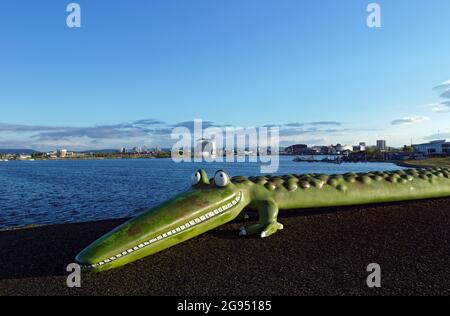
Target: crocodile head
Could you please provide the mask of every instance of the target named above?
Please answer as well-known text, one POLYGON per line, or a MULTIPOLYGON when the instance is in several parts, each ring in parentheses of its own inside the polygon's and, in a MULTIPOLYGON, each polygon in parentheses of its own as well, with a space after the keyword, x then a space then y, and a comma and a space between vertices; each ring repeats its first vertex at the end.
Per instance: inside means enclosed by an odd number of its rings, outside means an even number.
POLYGON ((85 270, 98 271, 108 270, 124 265, 168 248, 219 226, 236 218, 248 203, 246 195, 240 186, 232 183, 228 175, 223 171, 216 172, 215 176, 210 182, 205 171, 199 170, 192 177, 192 187, 186 192, 126 222, 94 242, 76 256, 76 260, 85 270))

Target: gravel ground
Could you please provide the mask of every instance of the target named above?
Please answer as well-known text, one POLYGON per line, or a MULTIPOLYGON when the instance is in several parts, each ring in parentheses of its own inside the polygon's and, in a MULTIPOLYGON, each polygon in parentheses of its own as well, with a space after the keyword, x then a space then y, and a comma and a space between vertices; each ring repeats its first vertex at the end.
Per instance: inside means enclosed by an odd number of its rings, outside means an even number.
POLYGON ((450 295, 450 198, 402 203, 288 212, 281 214, 280 220, 285 226, 284 230, 267 239, 238 237, 238 229, 244 222, 234 222, 172 248, 119 269, 96 274, 83 275, 81 288, 67 288, 65 267, 83 247, 124 220, 120 220, 48 226, 21 230, 0 232, 0 295, 247 295, 251 296, 290 295, 450 295), (366 286, 366 266, 371 263, 378 263, 382 270, 382 288, 371 289, 366 286))

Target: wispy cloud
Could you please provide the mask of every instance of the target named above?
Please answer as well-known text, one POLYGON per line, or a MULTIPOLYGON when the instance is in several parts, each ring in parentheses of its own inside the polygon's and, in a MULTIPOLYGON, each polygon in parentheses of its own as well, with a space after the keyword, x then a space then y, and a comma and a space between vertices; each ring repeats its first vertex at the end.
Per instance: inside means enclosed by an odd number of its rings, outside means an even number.
POLYGON ((288 123, 283 126, 290 127, 301 127, 305 125, 304 123, 292 122, 294 123, 288 123))
POLYGON ((450 138, 450 132, 447 132, 443 133, 435 134, 424 137, 424 140, 431 140, 442 139, 446 139, 450 138))
POLYGON ((442 90, 446 90, 450 89, 450 80, 448 80, 440 84, 433 88, 433 90, 439 91, 442 90))
MULTIPOLYGON (((450 101, 445 101, 434 103, 427 105, 433 112, 438 113, 450 112, 450 101)), ((450 99, 450 80, 444 82, 433 88, 433 90, 437 91, 440 93, 440 97, 444 99, 450 99)))
POLYGON ((299 122, 293 122, 285 124, 282 126, 289 127, 295 127, 314 126, 318 127, 323 126, 341 126, 345 124, 343 122, 333 121, 318 121, 316 122, 307 122, 303 123, 299 122))
POLYGON ((26 132, 47 131, 56 131, 65 130, 69 128, 69 127, 50 126, 28 125, 14 124, 0 123, 0 132, 26 132))
POLYGON ((414 116, 412 117, 406 117, 399 119, 397 119, 391 122, 391 125, 407 125, 405 126, 413 125, 427 121, 429 119, 428 117, 420 116, 414 116))
MULTIPOLYGON (((169 125, 169 127, 173 128, 180 127, 184 127, 188 129, 192 132, 194 129, 195 123, 192 119, 192 121, 186 121, 173 124, 169 125)), ((223 126, 210 121, 202 121, 202 128, 205 129, 211 127, 218 127, 223 126)))
POLYGON ((123 136, 129 136, 134 131, 145 130, 156 125, 164 124, 164 122, 152 119, 146 119, 129 123, 125 123, 110 125, 103 125, 92 127, 53 126, 33 125, 0 123, 0 132, 14 132, 18 133, 33 132, 37 132, 44 137, 84 137, 84 136, 96 138, 116 138, 120 132, 124 132, 123 136))
POLYGON ((316 126, 340 126, 344 124, 342 122, 332 121, 320 121, 318 122, 312 122, 308 123, 309 125, 316 126))
MULTIPOLYGON (((117 148, 122 146, 149 145, 158 145, 168 147, 174 142, 171 138, 171 133, 175 127, 184 127, 193 133, 194 121, 186 121, 175 123, 166 123, 156 119, 141 119, 131 122, 83 127, 65 126, 50 126, 15 124, 0 123, 0 147, 12 147, 31 148, 41 150, 47 150, 64 147, 72 150, 110 148, 117 148)), ((338 137, 348 137, 357 132, 371 132, 380 130, 343 127, 344 123, 335 121, 317 121, 319 122, 291 123, 275 125, 271 124, 263 127, 279 127, 281 144, 290 144, 299 142, 310 144, 323 144, 330 143, 338 137)), ((233 125, 221 124, 206 120, 202 122, 202 128, 217 127, 233 127, 233 125)))
POLYGON ((35 125, 0 123, 0 133, 9 136, 0 142, 0 146, 5 147, 33 147, 44 148, 59 147, 63 146, 73 148, 85 148, 105 146, 123 143, 148 141, 158 134, 170 134, 171 128, 167 127, 164 122, 154 119, 142 119, 137 121, 108 125, 103 125, 87 127, 59 126, 35 125))
POLYGON ((450 99, 450 88, 448 89, 441 94, 441 98, 450 99))
POLYGON ((437 113, 446 112, 450 112, 450 101, 446 101, 442 102, 428 105, 429 106, 426 106, 431 108, 433 112, 437 113))
POLYGON ((43 132, 32 137, 40 140, 45 139, 65 139, 79 137, 85 137, 95 139, 118 139, 127 138, 144 137, 148 134, 146 131, 139 128, 125 128, 110 126, 97 126, 99 127, 77 128, 73 128, 61 131, 57 131, 43 132))
POLYGON ((53 139, 55 140, 73 138, 82 138, 84 137, 92 139, 121 139, 145 137, 149 134, 154 126, 164 124, 163 122, 152 119, 142 119, 144 120, 135 121, 130 123, 126 123, 110 125, 105 125, 90 127, 72 127, 60 128, 53 130, 45 130, 32 137, 39 140, 48 139, 53 139))
POLYGON ((159 120, 153 119, 141 119, 143 120, 138 120, 134 122, 133 121, 133 125, 143 125, 148 126, 163 125, 166 123, 164 122, 159 120))

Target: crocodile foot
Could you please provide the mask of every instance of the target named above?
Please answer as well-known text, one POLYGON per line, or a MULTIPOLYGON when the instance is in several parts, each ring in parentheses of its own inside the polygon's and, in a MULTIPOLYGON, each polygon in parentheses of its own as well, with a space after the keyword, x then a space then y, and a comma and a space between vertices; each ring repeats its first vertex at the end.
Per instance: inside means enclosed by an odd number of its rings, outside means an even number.
POLYGON ((282 230, 284 228, 282 224, 277 222, 269 225, 260 233, 261 238, 265 238, 270 236, 277 232, 278 230, 282 230))
POLYGON ((245 236, 249 235, 260 234, 260 237, 263 238, 269 237, 278 231, 283 229, 283 225, 282 224, 277 222, 278 223, 273 223, 268 225, 264 227, 260 224, 255 224, 247 226, 244 226, 240 228, 240 236, 245 236))

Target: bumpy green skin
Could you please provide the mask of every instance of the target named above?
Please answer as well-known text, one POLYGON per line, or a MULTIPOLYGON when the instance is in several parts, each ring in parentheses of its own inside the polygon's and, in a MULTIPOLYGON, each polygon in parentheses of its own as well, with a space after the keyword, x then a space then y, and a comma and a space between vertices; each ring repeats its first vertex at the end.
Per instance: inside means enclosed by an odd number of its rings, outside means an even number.
POLYGON ((218 171, 215 178, 210 181, 204 171, 200 170, 197 174, 199 179, 191 189, 167 202, 144 213, 118 227, 89 246, 75 258, 85 269, 92 271, 102 271, 118 267, 166 249, 233 220, 245 209, 259 212, 259 223, 241 228, 240 235, 258 234, 262 237, 267 237, 282 229, 283 225, 277 222, 278 210, 284 210, 377 203, 433 198, 450 196, 450 169, 442 168, 434 169, 416 169, 387 172, 375 172, 360 174, 327 175, 321 174, 292 175, 268 177, 235 177, 218 186, 215 180, 218 174, 228 177, 223 171, 218 171))

